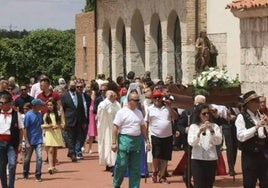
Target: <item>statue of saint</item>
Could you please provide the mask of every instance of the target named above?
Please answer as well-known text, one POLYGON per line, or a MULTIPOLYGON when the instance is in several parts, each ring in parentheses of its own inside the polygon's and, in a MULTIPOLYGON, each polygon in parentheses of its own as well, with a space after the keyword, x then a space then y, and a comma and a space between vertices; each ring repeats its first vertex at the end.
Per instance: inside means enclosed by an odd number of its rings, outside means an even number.
POLYGON ((196 70, 197 72, 201 72, 206 66, 210 67, 214 67, 217 66, 217 58, 218 52, 215 46, 209 39, 207 36, 207 34, 205 30, 201 31, 199 37, 197 38, 195 46, 197 51, 195 58, 195 64, 196 70))

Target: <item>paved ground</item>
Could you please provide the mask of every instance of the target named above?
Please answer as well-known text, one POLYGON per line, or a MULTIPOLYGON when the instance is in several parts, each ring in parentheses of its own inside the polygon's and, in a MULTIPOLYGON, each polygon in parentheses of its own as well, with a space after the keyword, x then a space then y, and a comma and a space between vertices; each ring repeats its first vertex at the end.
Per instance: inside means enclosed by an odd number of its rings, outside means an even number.
MULTIPOLYGON (((48 165, 44 163, 42 170, 43 173, 42 178, 43 182, 36 182, 34 176, 35 175, 30 175, 29 180, 22 180, 22 165, 18 163, 17 172, 17 178, 15 186, 18 188, 50 188, 54 187, 63 188, 83 188, 87 187, 92 188, 112 188, 112 178, 111 173, 104 171, 105 167, 98 165, 98 157, 96 152, 92 154, 85 154, 85 159, 81 160, 76 163, 71 163, 69 158, 67 158, 66 153, 66 149, 60 149, 58 159, 59 157, 60 164, 56 166, 59 171, 58 173, 51 175, 47 172, 48 165)), ((214 188, 220 188, 224 187, 229 188, 235 188, 242 187, 242 180, 240 164, 240 156, 238 157, 236 168, 237 175, 235 182, 234 182, 232 177, 228 175, 224 176, 217 176, 214 188)), ((141 184, 141 188, 152 188, 150 187, 159 188, 163 187, 174 188, 181 188, 185 187, 182 181, 181 176, 173 176, 169 178, 171 184, 167 185, 156 183, 154 185, 149 177, 146 184, 143 178, 141 184)), ((173 154, 173 160, 169 163, 168 170, 171 175, 176 167, 184 151, 174 151, 173 154)), ((122 188, 128 188, 128 180, 126 177, 123 183, 122 188)), ((35 161, 31 165, 31 173, 34 174, 35 166, 35 161)), ((94 145, 95 152, 97 146, 95 143, 94 145)), ((225 153, 223 153, 223 154, 225 158, 225 153)))

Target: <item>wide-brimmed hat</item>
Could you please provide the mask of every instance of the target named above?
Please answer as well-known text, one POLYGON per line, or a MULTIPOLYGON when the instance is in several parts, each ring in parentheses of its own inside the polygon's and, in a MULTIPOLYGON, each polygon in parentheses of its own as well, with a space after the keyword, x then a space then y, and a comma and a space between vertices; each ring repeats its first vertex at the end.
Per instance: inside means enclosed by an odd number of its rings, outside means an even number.
POLYGON ((253 91, 250 91, 244 94, 243 97, 243 106, 244 106, 249 102, 255 99, 257 99, 261 96, 257 95, 257 93, 256 92, 252 90, 253 91))

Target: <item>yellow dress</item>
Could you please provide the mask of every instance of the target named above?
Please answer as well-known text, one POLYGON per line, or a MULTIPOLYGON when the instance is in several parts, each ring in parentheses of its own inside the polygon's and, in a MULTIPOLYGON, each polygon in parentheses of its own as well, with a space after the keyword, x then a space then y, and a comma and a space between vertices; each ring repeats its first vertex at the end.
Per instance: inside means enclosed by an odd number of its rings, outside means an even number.
POLYGON ((50 117, 52 121, 52 123, 50 124, 45 123, 45 119, 47 115, 46 113, 43 118, 44 122, 44 125, 43 123, 42 127, 44 130, 44 140, 45 146, 52 146, 57 147, 64 146, 64 144, 62 134, 62 129, 64 126, 64 122, 62 117, 61 120, 61 124, 59 128, 53 128, 51 127, 56 125, 56 120, 55 115, 54 113, 50 113, 50 117))

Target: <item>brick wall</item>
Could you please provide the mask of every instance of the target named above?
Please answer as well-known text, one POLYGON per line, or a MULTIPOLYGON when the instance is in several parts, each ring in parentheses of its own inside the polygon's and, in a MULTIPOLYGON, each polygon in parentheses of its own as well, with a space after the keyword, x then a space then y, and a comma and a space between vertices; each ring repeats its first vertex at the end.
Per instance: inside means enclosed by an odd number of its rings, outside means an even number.
POLYGON ((96 47, 95 36, 95 25, 94 12, 89 12, 87 13, 81 13, 76 15, 76 19, 75 39, 76 57, 75 70, 75 74, 78 78, 82 78, 88 81, 95 78, 96 72, 96 55, 95 45, 96 47))

